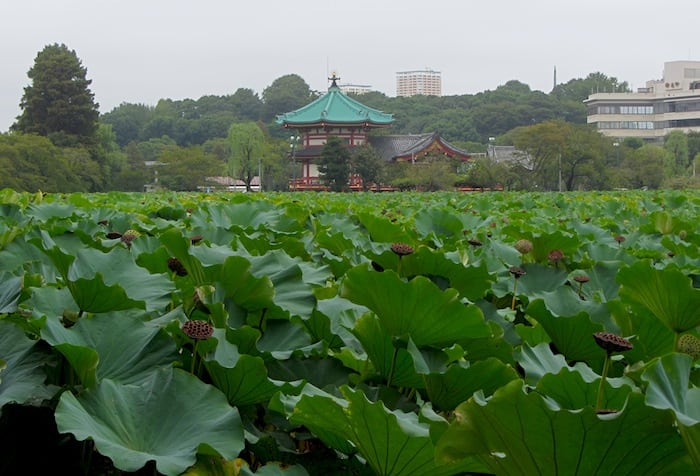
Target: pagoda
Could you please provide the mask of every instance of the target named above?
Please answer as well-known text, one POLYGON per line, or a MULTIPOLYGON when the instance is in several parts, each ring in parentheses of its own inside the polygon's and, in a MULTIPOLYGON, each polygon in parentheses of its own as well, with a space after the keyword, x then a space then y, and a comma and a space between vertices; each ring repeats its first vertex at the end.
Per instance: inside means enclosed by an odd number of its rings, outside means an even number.
POLYGON ((291 157, 294 163, 295 175, 290 185, 291 190, 319 190, 324 188, 319 178, 318 163, 323 148, 329 136, 339 137, 350 149, 367 143, 369 132, 373 129, 390 127, 393 121, 392 115, 369 107, 345 95, 337 84, 339 78, 335 74, 329 79, 331 83, 327 93, 308 104, 294 111, 278 115, 276 121, 285 128, 298 131, 292 138, 292 150, 291 157), (301 164, 300 176, 296 177, 296 161, 301 164))
MULTIPOLYGON (((318 163, 327 140, 331 136, 339 137, 350 148, 361 146, 369 143, 386 163, 393 163, 407 161, 414 163, 421 162, 426 156, 437 155, 456 158, 463 162, 469 161, 472 157, 469 153, 450 144, 436 132, 422 134, 370 136, 370 132, 374 129, 390 127, 393 121, 392 115, 369 107, 345 95, 337 84, 338 78, 335 74, 329 79, 331 83, 327 93, 308 104, 294 111, 279 115, 276 121, 285 128, 297 131, 292 136, 291 151, 294 173, 290 185, 291 190, 326 190, 319 176, 318 163), (301 164, 301 171, 297 178, 297 163, 301 164)), ((351 176, 349 186, 353 190, 359 190, 362 184, 360 176, 351 176)), ((388 191, 392 187, 382 187, 388 191)))

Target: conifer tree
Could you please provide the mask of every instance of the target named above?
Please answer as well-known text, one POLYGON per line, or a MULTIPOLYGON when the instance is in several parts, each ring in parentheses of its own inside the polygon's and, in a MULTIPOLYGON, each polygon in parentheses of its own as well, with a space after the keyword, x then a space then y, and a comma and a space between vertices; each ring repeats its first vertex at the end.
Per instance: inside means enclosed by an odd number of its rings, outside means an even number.
POLYGON ((92 81, 86 78, 87 71, 74 51, 63 44, 53 44, 47 46, 37 54, 34 64, 27 74, 31 81, 30 85, 24 88, 24 93, 20 105, 22 112, 11 129, 16 132, 31 133, 49 137, 55 144, 71 146, 79 144, 90 144, 94 142, 98 126, 98 106, 89 87, 92 81))

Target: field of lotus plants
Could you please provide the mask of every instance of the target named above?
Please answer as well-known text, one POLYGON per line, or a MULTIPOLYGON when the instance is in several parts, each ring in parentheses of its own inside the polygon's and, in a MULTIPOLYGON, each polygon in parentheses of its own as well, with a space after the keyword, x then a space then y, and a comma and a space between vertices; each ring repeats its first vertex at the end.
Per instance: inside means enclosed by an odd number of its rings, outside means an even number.
POLYGON ((24 194, 0 190, 0 474, 169 475, 285 476, 322 475, 694 475, 700 473, 700 192, 668 191, 598 193, 176 194, 24 194))

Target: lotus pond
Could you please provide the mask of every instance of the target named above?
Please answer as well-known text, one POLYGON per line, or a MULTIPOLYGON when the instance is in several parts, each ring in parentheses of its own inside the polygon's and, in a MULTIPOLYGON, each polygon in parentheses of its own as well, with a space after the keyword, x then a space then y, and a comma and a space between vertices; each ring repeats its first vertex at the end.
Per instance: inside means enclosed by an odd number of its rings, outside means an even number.
POLYGON ((602 193, 272 194, 23 194, 0 190, 0 474, 47 474, 58 470, 72 474, 257 475, 594 475, 690 475, 700 473, 700 193, 675 191, 602 193))

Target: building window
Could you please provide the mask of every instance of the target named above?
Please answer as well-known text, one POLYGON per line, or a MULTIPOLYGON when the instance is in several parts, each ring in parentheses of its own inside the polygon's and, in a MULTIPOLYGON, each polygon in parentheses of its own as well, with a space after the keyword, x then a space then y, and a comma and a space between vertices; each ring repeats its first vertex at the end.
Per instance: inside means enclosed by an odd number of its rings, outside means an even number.
POLYGON ((637 129, 654 130, 654 121, 602 121, 597 124, 599 129, 637 129))

